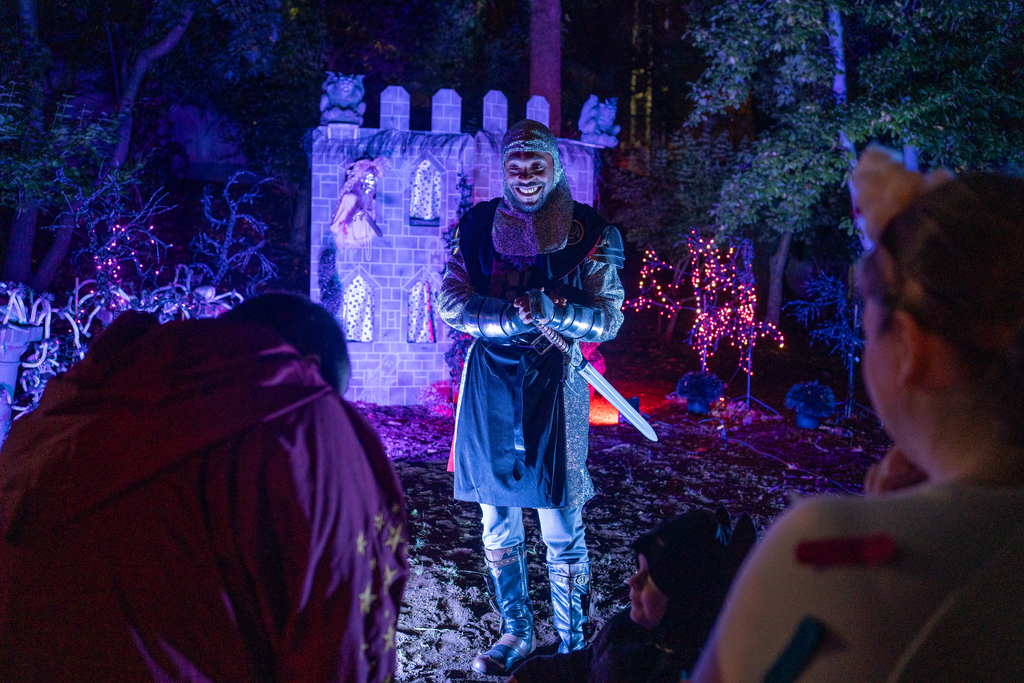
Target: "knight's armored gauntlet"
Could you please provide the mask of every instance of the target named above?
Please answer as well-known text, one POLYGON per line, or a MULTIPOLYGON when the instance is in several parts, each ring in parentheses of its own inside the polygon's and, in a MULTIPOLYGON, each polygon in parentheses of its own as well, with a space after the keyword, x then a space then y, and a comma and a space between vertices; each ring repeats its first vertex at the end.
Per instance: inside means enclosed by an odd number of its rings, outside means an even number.
POLYGON ((553 314, 547 327, 560 333, 563 337, 585 341, 592 341, 600 338, 605 328, 605 314, 603 310, 576 304, 569 303, 565 306, 554 306, 553 314))
POLYGON ((515 306, 500 299, 474 294, 465 305, 464 316, 464 321, 466 332, 476 337, 499 340, 511 338, 530 330, 532 327, 523 323, 515 306))

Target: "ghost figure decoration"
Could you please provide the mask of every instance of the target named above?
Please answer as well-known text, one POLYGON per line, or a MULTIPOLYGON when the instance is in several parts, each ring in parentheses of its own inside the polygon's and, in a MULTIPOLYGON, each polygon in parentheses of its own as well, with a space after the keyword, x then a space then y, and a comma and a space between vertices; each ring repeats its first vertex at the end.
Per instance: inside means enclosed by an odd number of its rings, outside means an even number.
POLYGON ((368 247, 373 235, 382 236, 382 232, 375 222, 376 216, 375 192, 378 181, 390 167, 390 162, 385 156, 374 159, 365 159, 357 160, 349 166, 346 180, 341 191, 338 205, 333 216, 330 228, 334 234, 336 243, 339 249, 358 247, 368 247))
POLYGON ((362 125, 366 105, 362 100, 364 96, 363 75, 346 76, 340 73, 326 72, 326 78, 322 85, 322 95, 320 100, 321 124, 334 123, 352 123, 362 125))
POLYGON ((618 143, 617 134, 621 131, 621 126, 615 125, 618 98, 610 98, 600 103, 598 97, 592 94, 584 104, 579 118, 578 127, 581 133, 581 142, 597 147, 615 147, 618 143))

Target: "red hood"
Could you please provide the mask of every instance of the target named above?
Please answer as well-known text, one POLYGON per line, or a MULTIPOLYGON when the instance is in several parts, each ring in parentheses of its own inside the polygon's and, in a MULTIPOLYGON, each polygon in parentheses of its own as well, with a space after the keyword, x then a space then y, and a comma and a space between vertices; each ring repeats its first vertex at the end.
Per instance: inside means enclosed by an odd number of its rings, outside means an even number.
POLYGON ((160 326, 152 315, 130 312, 121 315, 94 343, 84 359, 63 376, 49 380, 38 409, 14 423, 0 454, 0 525, 5 535, 41 535, 57 529, 114 496, 177 461, 264 421, 277 417, 331 391, 314 366, 268 330, 217 320, 177 321, 160 326))

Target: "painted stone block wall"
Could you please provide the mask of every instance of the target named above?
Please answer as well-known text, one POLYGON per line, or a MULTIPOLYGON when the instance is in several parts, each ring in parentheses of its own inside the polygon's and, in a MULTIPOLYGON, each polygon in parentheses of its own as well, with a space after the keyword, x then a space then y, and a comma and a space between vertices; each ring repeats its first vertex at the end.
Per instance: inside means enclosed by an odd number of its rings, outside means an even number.
MULTIPOLYGON (((439 320, 432 305, 434 342, 409 342, 410 293, 415 301, 426 281, 432 298, 436 297, 448 252, 443 235, 457 219, 460 201, 459 179, 464 178, 471 185, 473 204, 502 195, 502 175, 498 148, 501 136, 508 126, 505 95, 493 90, 485 98, 485 130, 475 134, 461 133, 461 99, 454 90, 442 89, 434 96, 431 131, 408 131, 409 95, 401 86, 390 86, 381 95, 382 129, 372 129, 334 122, 312 130, 311 259, 311 296, 343 321, 342 293, 358 279, 372 292, 372 341, 348 341, 352 375, 346 399, 392 405, 419 404, 421 391, 430 384, 450 378, 443 356, 450 346, 447 327, 439 320), (330 224, 349 165, 358 158, 386 156, 391 164, 376 188, 377 223, 383 233, 363 248, 337 249, 330 224), (436 221, 415 220, 412 216, 415 175, 425 162, 439 176, 440 214, 436 221)), ((595 167, 593 149, 572 140, 558 140, 562 161, 574 199, 593 204, 595 167)))

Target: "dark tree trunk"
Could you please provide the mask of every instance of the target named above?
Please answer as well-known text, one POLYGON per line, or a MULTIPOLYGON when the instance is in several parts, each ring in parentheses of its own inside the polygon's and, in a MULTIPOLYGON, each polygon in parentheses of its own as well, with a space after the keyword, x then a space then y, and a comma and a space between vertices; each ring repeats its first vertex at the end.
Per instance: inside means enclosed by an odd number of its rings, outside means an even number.
POLYGON ((310 211, 311 195, 311 183, 308 173, 304 178, 302 184, 299 189, 293 213, 289 247, 291 251, 297 254, 308 254, 310 249, 309 242, 310 211))
POLYGON ((41 262, 35 273, 28 281, 31 288, 38 292, 48 290, 57 269, 63 261, 70 246, 75 225, 75 215, 73 209, 68 209, 61 217, 59 226, 54 229, 54 241, 41 262))
POLYGON ((776 252, 769 258, 770 274, 770 281, 766 315, 766 321, 778 327, 782 302, 783 277, 793 233, 788 230, 782 234, 776 252))
POLYGON ((676 324, 678 317, 678 311, 673 311, 666 316, 666 323, 664 335, 666 341, 671 341, 673 337, 676 324))
MULTIPOLYGON (((22 196, 16 206, 3 266, 3 279, 27 284, 31 276, 31 265, 35 233, 39 210, 38 198, 22 196)), ((36 43, 38 32, 38 16, 36 0, 19 0, 19 16, 22 32, 30 43, 36 43)), ((36 82, 28 85, 32 104, 32 118, 29 125, 39 131, 43 128, 43 115, 40 96, 43 91, 43 83, 36 82)))
POLYGON ((34 39, 38 31, 38 16, 36 0, 19 0, 19 16, 23 31, 34 39))
POLYGON ((37 206, 33 203, 26 201, 17 206, 11 225, 10 235, 3 268, 3 280, 24 283, 28 283, 31 275, 31 263, 37 219, 39 211, 37 206))
POLYGON ((118 139, 110 159, 110 166, 116 169, 123 165, 127 158, 130 145, 133 119, 131 111, 147 71, 153 62, 166 55, 177 45, 191 21, 194 12, 189 8, 185 13, 180 24, 176 25, 161 41, 143 50, 136 59, 129 77, 124 85, 119 106, 119 114, 123 117, 118 132, 118 139))
POLYGON ((562 15, 560 0, 531 0, 530 45, 530 94, 546 97, 550 109, 549 129, 558 137, 561 133, 561 33, 562 15))

